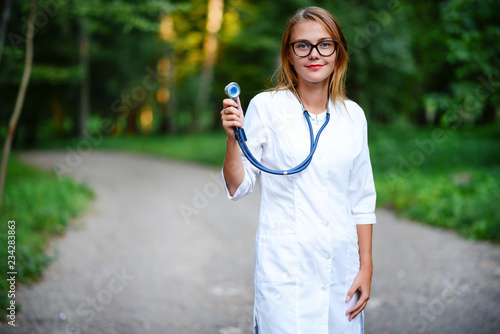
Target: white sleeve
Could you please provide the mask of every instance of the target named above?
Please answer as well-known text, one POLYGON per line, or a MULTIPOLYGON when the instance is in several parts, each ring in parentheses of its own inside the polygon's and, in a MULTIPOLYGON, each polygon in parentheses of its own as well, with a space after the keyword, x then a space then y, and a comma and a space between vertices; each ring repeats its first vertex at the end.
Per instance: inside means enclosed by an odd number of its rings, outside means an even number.
MULTIPOLYGON (((262 152, 267 139, 267 126, 262 116, 262 111, 256 98, 251 100, 244 118, 244 129, 247 139, 246 143, 250 151, 257 161, 261 162, 262 152)), ((244 165, 245 175, 241 184, 237 189, 233 196, 231 196, 227 188, 223 171, 221 172, 223 182, 228 199, 237 200, 251 193, 260 174, 260 170, 253 166, 244 155, 241 151, 242 160, 244 165)))
POLYGON ((362 127, 361 142, 361 148, 358 154, 355 158, 353 164, 349 179, 348 190, 348 199, 350 206, 353 219, 356 224, 375 224, 376 220, 375 213, 376 195, 371 163, 369 153, 367 134, 367 123, 365 119, 362 127))

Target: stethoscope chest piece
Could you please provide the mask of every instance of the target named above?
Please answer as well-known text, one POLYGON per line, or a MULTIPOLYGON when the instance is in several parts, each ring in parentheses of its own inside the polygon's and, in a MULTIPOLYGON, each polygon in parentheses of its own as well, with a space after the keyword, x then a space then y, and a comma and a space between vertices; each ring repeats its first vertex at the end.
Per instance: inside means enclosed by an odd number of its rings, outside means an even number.
POLYGON ((236 100, 239 95, 240 95, 241 91, 240 87, 236 82, 232 82, 227 85, 226 86, 224 90, 226 95, 231 98, 231 99, 236 100))

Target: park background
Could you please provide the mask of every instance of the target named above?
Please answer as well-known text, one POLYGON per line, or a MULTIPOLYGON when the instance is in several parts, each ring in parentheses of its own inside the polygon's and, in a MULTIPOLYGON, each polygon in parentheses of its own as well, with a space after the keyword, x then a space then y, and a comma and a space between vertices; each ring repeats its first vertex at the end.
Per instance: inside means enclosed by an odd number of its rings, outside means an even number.
MULTIPOLYGON (((500 65, 499 54, 500 26, 496 17, 500 3, 494 0, 394 1, 314 1, 209 0, 167 1, 41 0, 37 2, 8 0, 1 3, 0 32, 0 138, 6 138, 26 66, 31 67, 21 114, 16 126, 8 165, 0 218, 0 249, 7 249, 7 221, 13 219, 24 222, 16 229, 19 282, 29 283, 37 280, 52 258, 45 251, 51 237, 63 234, 70 219, 86 210, 93 198, 92 190, 71 180, 68 172, 95 150, 125 150, 221 166, 224 157, 225 135, 220 126, 220 112, 224 86, 232 80, 240 83, 244 108, 254 95, 273 85, 272 76, 278 64, 281 35, 289 17, 300 7, 316 4, 329 10, 339 19, 349 47, 347 95, 364 109, 369 122, 370 149, 378 196, 378 206, 390 208, 399 214, 432 225, 452 229, 465 238, 500 241, 500 215, 497 210, 500 197, 500 65), (20 151, 56 149, 66 152, 66 161, 54 163, 51 174, 24 164, 15 156, 20 151), (26 63, 30 10, 35 2, 32 63, 26 63)), ((1 310, 8 303, 6 282, 1 281, 1 310)), ((1 251, 0 260, 5 267, 8 253, 1 251)))

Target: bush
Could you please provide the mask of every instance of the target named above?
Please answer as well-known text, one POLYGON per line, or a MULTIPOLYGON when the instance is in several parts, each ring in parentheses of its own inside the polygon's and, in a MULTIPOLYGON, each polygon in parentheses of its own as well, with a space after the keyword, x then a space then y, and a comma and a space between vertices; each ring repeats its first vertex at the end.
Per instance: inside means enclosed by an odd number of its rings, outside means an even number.
POLYGON ((392 190, 386 190, 382 184, 379 188, 379 192, 386 192, 385 196, 392 199, 385 204, 391 204, 397 211, 417 220, 436 226, 455 229, 465 236, 477 239, 485 239, 500 240, 500 216, 497 209, 500 190, 500 169, 494 170, 476 170, 452 174, 434 174, 434 175, 419 173, 400 186, 392 190))
POLYGON ((493 127, 456 131, 446 130, 442 141, 434 144, 432 154, 426 154, 417 143, 431 138, 434 130, 402 131, 395 129, 382 129, 375 127, 370 147, 378 196, 378 204, 395 208, 397 212, 417 220, 436 226, 455 229, 465 236, 477 239, 487 239, 500 241, 500 216, 497 209, 500 192, 500 147, 498 140, 500 131, 493 127), (412 155, 416 157, 419 151, 423 161, 419 166, 410 163, 412 155), (407 161, 406 167, 402 168, 402 161, 407 161))
MULTIPOLYGON (((10 271, 7 266, 7 249, 8 221, 12 220, 16 221, 15 228, 15 261, 16 281, 28 284, 36 280, 42 275, 43 271, 52 259, 46 252, 50 237, 63 234, 70 219, 85 210, 93 193, 87 188, 77 184, 69 179, 58 180, 55 175, 26 165, 11 156, 8 168, 7 179, 4 192, 4 200, 0 217, 0 259, 4 274, 10 271)), ((3 315, 10 300, 7 298, 8 284, 7 280, 0 280, 0 305, 3 315)))

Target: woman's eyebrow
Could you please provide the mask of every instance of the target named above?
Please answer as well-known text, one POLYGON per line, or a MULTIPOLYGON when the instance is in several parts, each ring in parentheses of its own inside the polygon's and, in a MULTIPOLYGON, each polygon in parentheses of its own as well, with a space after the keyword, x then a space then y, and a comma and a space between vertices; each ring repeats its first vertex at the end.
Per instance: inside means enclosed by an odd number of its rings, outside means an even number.
MULTIPOLYGON (((316 40, 319 42, 326 40, 333 40, 333 38, 331 37, 323 37, 316 40)), ((307 42, 311 44, 313 44, 310 40, 306 39, 298 39, 294 42, 307 42)))

